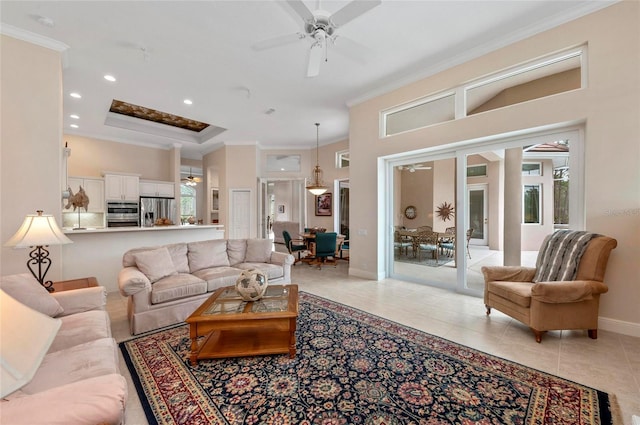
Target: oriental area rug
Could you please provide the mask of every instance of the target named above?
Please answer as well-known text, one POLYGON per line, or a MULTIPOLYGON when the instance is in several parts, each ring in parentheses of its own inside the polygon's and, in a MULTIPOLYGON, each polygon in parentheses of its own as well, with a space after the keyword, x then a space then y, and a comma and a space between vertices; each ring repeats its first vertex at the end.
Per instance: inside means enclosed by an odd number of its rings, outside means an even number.
POLYGON ((119 343, 150 424, 241 424, 362 425, 429 424, 612 424, 610 396, 606 393, 478 351, 353 308, 301 292, 297 334, 297 356, 292 360, 286 355, 263 356, 200 361, 196 367, 191 367, 188 358, 190 346, 188 326, 182 325, 142 336, 119 343))

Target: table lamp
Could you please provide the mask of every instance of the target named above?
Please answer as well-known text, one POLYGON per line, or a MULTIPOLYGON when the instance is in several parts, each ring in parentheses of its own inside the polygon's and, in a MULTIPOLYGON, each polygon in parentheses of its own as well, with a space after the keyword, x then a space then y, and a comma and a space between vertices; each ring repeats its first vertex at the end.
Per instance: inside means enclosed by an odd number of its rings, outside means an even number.
POLYGON ((51 265, 51 260, 49 257, 49 252, 46 247, 52 245, 59 245, 73 243, 60 229, 52 215, 43 215, 43 210, 38 210, 36 215, 27 215, 18 231, 13 235, 5 245, 17 248, 35 247, 29 254, 27 265, 32 274, 49 292, 53 292, 52 281, 45 281, 45 277, 51 265), (35 269, 37 266, 37 274, 35 269))

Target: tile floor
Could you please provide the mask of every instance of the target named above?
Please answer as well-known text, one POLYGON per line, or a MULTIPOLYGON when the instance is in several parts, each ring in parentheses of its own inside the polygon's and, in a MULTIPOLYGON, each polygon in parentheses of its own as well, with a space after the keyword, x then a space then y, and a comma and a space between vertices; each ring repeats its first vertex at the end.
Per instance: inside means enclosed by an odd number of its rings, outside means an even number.
MULTIPOLYGON (((320 270, 302 263, 294 266, 292 271, 293 281, 299 285, 300 290, 352 306, 420 330, 550 373, 614 394, 619 402, 625 425, 632 425, 632 415, 640 415, 640 339, 599 330, 597 340, 590 340, 583 331, 553 331, 545 335, 541 344, 537 344, 528 328, 497 311, 486 317, 482 299, 458 294, 449 290, 390 279, 377 282, 348 276, 348 262, 338 261, 337 267, 325 266, 320 270)), ((114 337, 119 341, 131 338, 126 317, 126 300, 117 293, 109 293, 107 307, 111 318, 114 337)), ((126 415, 126 425, 143 425, 147 422, 125 364, 121 356, 120 367, 129 382, 129 396, 126 415)))

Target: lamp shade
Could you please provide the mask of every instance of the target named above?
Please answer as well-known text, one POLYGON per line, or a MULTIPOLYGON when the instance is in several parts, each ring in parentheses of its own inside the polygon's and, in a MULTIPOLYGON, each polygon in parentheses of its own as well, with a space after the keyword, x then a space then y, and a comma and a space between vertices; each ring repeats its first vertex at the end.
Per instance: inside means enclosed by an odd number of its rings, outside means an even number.
POLYGON ((62 323, 61 319, 53 319, 22 304, 0 289, 0 325, 2 333, 2 343, 0 347, 0 397, 4 397, 19 389, 32 379, 54 339, 62 323))
POLYGON ((12 246, 17 248, 38 246, 59 245, 73 243, 62 231, 52 215, 43 215, 41 210, 34 215, 27 215, 18 231, 6 242, 5 246, 12 246))

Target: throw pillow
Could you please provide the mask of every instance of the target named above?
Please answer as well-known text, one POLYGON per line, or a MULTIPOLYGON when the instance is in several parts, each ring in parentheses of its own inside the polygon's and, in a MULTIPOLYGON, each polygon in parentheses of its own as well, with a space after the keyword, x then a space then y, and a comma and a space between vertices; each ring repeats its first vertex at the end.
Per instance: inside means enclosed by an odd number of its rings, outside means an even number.
POLYGON ((272 247, 273 242, 269 239, 248 239, 247 242, 247 249, 245 258, 245 262, 269 262, 271 257, 272 247))
POLYGON ((227 241, 227 251, 230 265, 233 266, 243 262, 245 258, 246 254, 247 247, 247 243, 246 239, 231 239, 227 241))
POLYGON ((196 271, 208 268, 217 267, 230 266, 227 254, 227 241, 223 239, 219 240, 213 240, 189 243, 188 246, 188 252, 189 268, 192 273, 196 271))
POLYGON ((153 283, 165 277, 178 274, 172 261, 170 253, 166 247, 134 253, 134 258, 138 269, 148 277, 151 283, 153 283))
POLYGON ((12 275, 0 277, 0 288, 16 300, 25 305, 37 311, 50 317, 56 317, 65 311, 55 298, 29 273, 12 275))

